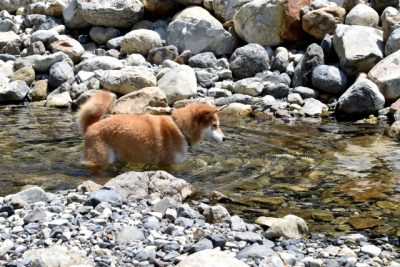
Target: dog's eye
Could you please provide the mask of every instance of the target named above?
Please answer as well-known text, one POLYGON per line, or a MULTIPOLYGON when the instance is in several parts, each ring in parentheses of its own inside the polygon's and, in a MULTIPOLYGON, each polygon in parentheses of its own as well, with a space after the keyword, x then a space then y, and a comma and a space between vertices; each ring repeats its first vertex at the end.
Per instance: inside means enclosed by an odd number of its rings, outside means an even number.
POLYGON ((212 128, 217 129, 218 128, 218 124, 214 124, 216 123, 212 124, 212 128))

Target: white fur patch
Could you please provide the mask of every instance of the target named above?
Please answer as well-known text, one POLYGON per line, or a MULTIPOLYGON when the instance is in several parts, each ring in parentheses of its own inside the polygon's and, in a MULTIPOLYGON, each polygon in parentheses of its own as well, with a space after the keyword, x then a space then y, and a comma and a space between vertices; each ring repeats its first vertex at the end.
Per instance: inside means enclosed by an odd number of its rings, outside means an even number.
POLYGON ((174 163, 181 163, 187 160, 188 156, 188 144, 185 144, 181 152, 175 154, 174 157, 174 163))
POLYGON ((112 164, 118 161, 118 155, 115 150, 110 147, 108 147, 107 154, 107 160, 108 164, 112 164))
POLYGON ((211 126, 206 128, 205 128, 203 132, 203 137, 206 138, 214 140, 219 142, 224 140, 224 136, 220 131, 216 130, 212 130, 211 126))

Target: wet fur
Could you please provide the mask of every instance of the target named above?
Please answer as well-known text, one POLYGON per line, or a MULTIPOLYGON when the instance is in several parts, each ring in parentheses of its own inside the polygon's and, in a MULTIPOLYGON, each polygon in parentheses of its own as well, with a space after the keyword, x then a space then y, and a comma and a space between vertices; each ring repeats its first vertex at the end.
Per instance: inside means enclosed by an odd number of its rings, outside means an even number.
POLYGON ((189 141, 190 145, 196 145, 213 126, 213 133, 224 137, 219 127, 218 108, 205 104, 191 104, 183 108, 173 110, 172 115, 149 115, 117 114, 101 119, 113 102, 111 94, 107 92, 100 92, 89 99, 81 108, 78 114, 78 118, 85 135, 84 161, 90 166, 103 169, 108 165, 118 160, 140 163, 169 165, 182 162, 187 159, 189 141))

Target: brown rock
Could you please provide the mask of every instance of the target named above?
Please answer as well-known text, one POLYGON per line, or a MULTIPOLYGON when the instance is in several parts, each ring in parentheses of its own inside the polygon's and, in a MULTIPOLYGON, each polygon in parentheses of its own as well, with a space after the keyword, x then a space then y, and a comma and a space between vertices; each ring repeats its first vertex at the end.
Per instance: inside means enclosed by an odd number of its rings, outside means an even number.
POLYGON ((114 114, 118 113, 131 114, 141 114, 146 113, 146 107, 168 107, 168 102, 165 94, 162 90, 157 87, 148 87, 130 93, 118 99, 115 103, 113 107, 111 112, 114 114))
POLYGON ((333 214, 329 211, 320 210, 316 210, 312 212, 311 217, 316 221, 326 222, 330 222, 334 220, 334 218, 333 214))
POLYGON ((35 79, 35 70, 31 67, 24 67, 22 68, 17 70, 11 77, 11 81, 21 80, 26 82, 26 83, 29 87, 33 82, 35 79))
POLYGON ((369 181, 353 181, 348 183, 343 184, 333 189, 333 192, 341 195, 345 195, 349 196, 356 202, 365 202, 373 200, 382 200, 387 198, 387 193, 393 191, 387 186, 379 182, 369 181))
POLYGON ((30 92, 30 96, 33 102, 34 101, 41 101, 46 99, 47 97, 48 81, 47 79, 45 80, 41 80, 35 81, 32 88, 30 92))
POLYGON ((359 217, 355 218, 350 218, 349 221, 350 224, 354 229, 359 230, 371 228, 373 228, 379 225, 379 220, 372 218, 364 218, 359 217))
POLYGON ((310 6, 310 0, 300 0, 296 1, 286 0, 283 3, 284 13, 285 29, 282 34, 282 39, 291 42, 301 40, 304 36, 304 32, 302 29, 301 16, 300 11, 303 7, 310 6))
POLYGON ((326 34, 332 34, 334 31, 335 25, 344 23, 346 13, 345 9, 338 7, 331 6, 312 11, 308 13, 302 17, 302 26, 303 30, 319 40, 322 40, 326 34))
POLYGON ((182 52, 175 60, 175 62, 179 63, 180 64, 187 64, 189 59, 192 55, 191 51, 190 50, 186 50, 182 52))
POLYGON ((51 48, 53 53, 58 52, 60 51, 64 53, 75 63, 77 63, 80 59, 81 55, 85 52, 85 50, 81 44, 77 41, 69 37, 64 35, 61 35, 56 37, 58 40, 54 42, 50 45, 51 48))

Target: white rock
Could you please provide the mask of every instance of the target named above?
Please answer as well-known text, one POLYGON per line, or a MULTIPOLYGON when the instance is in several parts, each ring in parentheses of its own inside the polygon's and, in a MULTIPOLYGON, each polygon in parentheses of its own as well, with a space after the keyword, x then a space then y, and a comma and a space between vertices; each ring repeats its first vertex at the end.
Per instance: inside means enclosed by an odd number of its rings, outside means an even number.
POLYGON ((361 247, 361 252, 362 252, 374 257, 379 256, 382 251, 382 249, 374 245, 365 245, 361 247))
POLYGON ((124 95, 137 90, 147 87, 155 86, 157 82, 156 78, 151 70, 147 68, 141 67, 129 67, 118 70, 107 70, 101 80, 101 85, 105 88, 111 90, 112 92, 119 93, 124 95))
POLYGON ((351 25, 357 25, 366 26, 377 27, 379 23, 379 14, 372 8, 366 4, 362 3, 360 3, 351 9, 349 13, 347 15, 345 21, 346 24, 351 25))
POLYGON ((138 29, 140 30, 135 30, 128 33, 124 36, 121 42, 121 52, 128 54, 137 53, 146 56, 151 49, 163 46, 162 45, 162 41, 160 35, 156 32, 151 30, 143 29, 138 29))
POLYGON ((166 94, 169 104, 173 104, 175 102, 179 100, 186 99, 197 95, 197 81, 194 70, 188 66, 182 65, 173 69, 168 72, 158 81, 157 86, 166 94))
POLYGON ((185 9, 176 15, 168 26, 167 41, 167 45, 175 45, 180 53, 185 50, 190 50, 194 55, 202 52, 212 52, 217 55, 231 54, 236 46, 236 42, 233 36, 223 28, 222 24, 207 11, 200 7, 193 6, 185 9))

